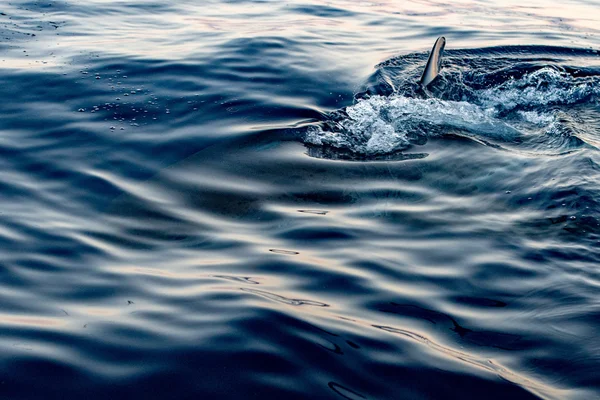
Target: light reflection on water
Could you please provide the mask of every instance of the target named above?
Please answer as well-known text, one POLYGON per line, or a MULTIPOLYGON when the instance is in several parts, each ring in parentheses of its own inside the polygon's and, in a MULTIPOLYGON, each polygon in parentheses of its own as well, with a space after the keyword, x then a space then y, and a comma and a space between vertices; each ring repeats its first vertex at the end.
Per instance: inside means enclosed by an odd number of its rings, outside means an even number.
POLYGON ((12 2, 0 8, 0 194, 0 324, 1 397, 6 398, 123 397, 288 398, 449 398, 523 398, 586 399, 598 396, 598 250, 598 96, 594 84, 600 77, 599 55, 575 49, 599 49, 595 2, 484 2, 372 1, 211 1, 205 2, 12 2), (358 152, 351 141, 304 144, 309 129, 318 126, 322 133, 354 111, 380 105, 382 122, 394 113, 404 114, 410 147, 371 155, 358 152), (407 91, 388 93, 387 81, 400 91, 411 85, 434 39, 441 34, 448 38, 446 65, 434 107, 407 91), (524 135, 508 138, 469 124, 452 124, 450 117, 464 116, 461 101, 483 110, 524 135), (417 121, 407 110, 420 103, 432 118, 417 121), (354 94, 370 92, 359 107, 354 94))

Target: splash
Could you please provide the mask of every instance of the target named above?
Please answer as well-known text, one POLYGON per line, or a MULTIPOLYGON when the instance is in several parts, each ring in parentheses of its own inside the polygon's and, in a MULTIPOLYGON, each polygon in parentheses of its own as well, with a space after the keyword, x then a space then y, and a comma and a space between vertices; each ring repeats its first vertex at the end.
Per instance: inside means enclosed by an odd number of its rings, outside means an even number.
POLYGON ((475 93, 475 101, 482 106, 492 107, 499 110, 512 110, 526 107, 535 108, 552 105, 569 105, 587 101, 595 103, 600 93, 600 77, 596 76, 583 78, 577 78, 564 71, 551 67, 545 67, 525 75, 519 79, 510 79, 495 86, 475 93))
POLYGON ((321 127, 312 127, 307 131, 306 142, 316 145, 327 145, 369 155, 383 154, 405 149, 422 138, 439 136, 451 128, 465 132, 482 133, 489 137, 508 139, 520 134, 515 128, 496 118, 494 109, 487 109, 468 102, 458 102, 435 99, 420 99, 394 95, 389 97, 377 96, 362 100, 346 109, 347 117, 336 123, 335 130, 327 130, 321 127))
MULTIPOLYGON (((557 131, 557 124, 561 126, 561 136, 567 136, 565 132, 577 131, 577 127, 572 127, 559 117, 568 107, 581 104, 597 105, 600 94, 600 73, 593 73, 551 65, 543 66, 523 65, 516 69, 514 59, 490 71, 480 59, 476 65, 448 65, 438 87, 432 88, 432 98, 416 97, 413 89, 405 85, 388 95, 376 94, 359 99, 355 104, 331 114, 329 120, 322 124, 308 129, 305 138, 306 144, 329 147, 367 156, 375 156, 397 152, 425 142, 429 138, 452 133, 484 141, 499 141, 503 143, 523 142, 527 138, 533 137, 538 144, 541 136, 554 136, 557 131)), ((557 141, 552 139, 552 146, 557 145, 557 141)), ((459 59, 450 57, 450 63, 459 59)), ((567 143, 558 141, 559 147, 567 143)), ((397 75, 398 80, 407 78, 397 75)), ((390 77, 384 74, 387 82, 390 77)))

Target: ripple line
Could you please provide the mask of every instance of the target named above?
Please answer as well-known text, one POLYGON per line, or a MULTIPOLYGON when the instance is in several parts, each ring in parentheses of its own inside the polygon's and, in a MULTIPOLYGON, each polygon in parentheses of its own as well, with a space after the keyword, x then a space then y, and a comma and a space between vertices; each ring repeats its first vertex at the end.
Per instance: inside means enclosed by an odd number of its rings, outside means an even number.
POLYGON ((363 399, 368 399, 365 396, 353 390, 332 381, 328 383, 329 388, 342 397, 343 397, 350 400, 354 400, 358 398, 363 399))
POLYGON ((279 302, 290 305, 297 306, 307 305, 311 306, 322 307, 329 307, 329 305, 325 303, 310 300, 289 298, 271 293, 266 291, 244 288, 240 288, 240 290, 254 294, 279 302))
POLYGON ((439 344, 420 334, 408 330, 380 325, 371 325, 375 328, 388 332, 401 335, 413 340, 421 343, 435 350, 445 354, 453 358, 483 369, 493 373, 506 380, 520 386, 545 399, 561 399, 565 398, 564 393, 561 395, 562 390, 551 387, 541 382, 523 377, 512 371, 495 363, 489 359, 484 360, 479 358, 444 346, 439 344))

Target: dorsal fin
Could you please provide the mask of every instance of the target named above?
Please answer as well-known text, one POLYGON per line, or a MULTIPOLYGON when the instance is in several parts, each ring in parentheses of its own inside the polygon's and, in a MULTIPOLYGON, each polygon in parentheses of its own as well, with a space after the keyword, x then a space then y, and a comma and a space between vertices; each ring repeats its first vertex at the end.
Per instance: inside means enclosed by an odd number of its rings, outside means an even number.
POLYGON ((441 58, 445 47, 446 41, 444 37, 439 37, 436 41, 432 49, 426 66, 423 74, 419 83, 424 87, 428 86, 438 75, 441 68, 441 58))

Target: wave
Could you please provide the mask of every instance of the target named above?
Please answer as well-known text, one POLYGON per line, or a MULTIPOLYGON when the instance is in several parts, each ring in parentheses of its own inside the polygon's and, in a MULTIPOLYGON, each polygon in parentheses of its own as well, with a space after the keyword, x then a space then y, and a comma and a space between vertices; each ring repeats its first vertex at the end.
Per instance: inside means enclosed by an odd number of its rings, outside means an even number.
POLYGON ((582 145, 585 141, 568 139, 582 130, 575 118, 564 118, 565 114, 572 114, 575 107, 586 107, 597 114, 600 95, 600 70, 588 66, 598 62, 595 52, 591 57, 576 53, 575 61, 580 61, 586 67, 574 67, 561 56, 542 55, 540 50, 532 53, 537 57, 523 57, 523 52, 516 48, 500 57, 495 50, 487 54, 481 51, 450 53, 440 76, 426 94, 415 84, 424 57, 412 55, 382 63, 365 90, 357 94, 355 104, 329 114, 320 124, 309 127, 305 136, 305 144, 325 146, 362 155, 375 156, 397 152, 426 142, 428 138, 450 134, 470 137, 484 142, 495 141, 504 145, 533 143, 538 148, 543 146, 539 139, 547 137, 545 148, 563 151, 582 145), (565 140, 556 140, 557 136, 565 140))

